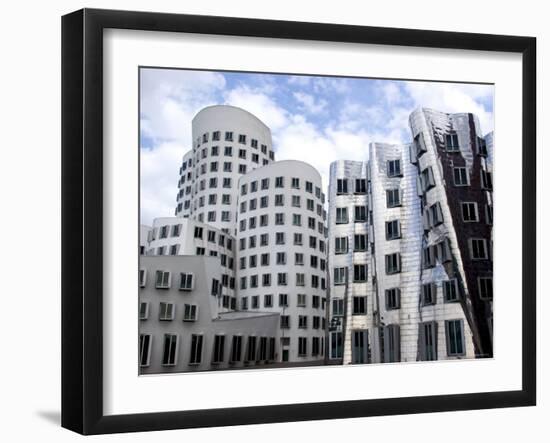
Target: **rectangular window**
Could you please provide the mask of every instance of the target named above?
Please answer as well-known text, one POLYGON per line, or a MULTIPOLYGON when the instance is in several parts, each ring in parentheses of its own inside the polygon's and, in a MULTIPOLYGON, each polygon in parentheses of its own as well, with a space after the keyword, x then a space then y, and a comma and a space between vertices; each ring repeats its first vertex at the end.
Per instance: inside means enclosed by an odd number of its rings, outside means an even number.
POLYGON ((194 289, 194 277, 192 273, 180 273, 180 285, 179 289, 182 290, 186 291, 190 291, 194 289))
POLYGON ((385 300, 386 308, 387 310, 398 309, 400 308, 400 288, 392 288, 390 289, 386 289, 385 292, 385 300))
POLYGON ((343 207, 344 208, 336 208, 336 224, 343 224, 348 223, 348 212, 347 208, 343 207))
POLYGON ((469 239, 470 247, 471 259, 475 260, 488 259, 487 243, 485 239, 469 239))
POLYGON ((201 363, 202 359, 203 335, 199 334, 192 334, 191 337, 190 355, 189 360, 189 365, 198 365, 201 363))
POLYGON ((456 152, 460 151, 458 139, 458 135, 456 133, 452 133, 450 134, 446 134, 445 137, 445 146, 447 151, 450 152, 456 152))
POLYGON ((280 176, 275 178, 275 187, 278 188, 283 188, 284 186, 284 177, 280 176))
POLYGON ((302 235, 303 234, 295 233, 294 236, 294 245, 301 245, 303 244, 302 235))
POLYGON ((387 162, 387 176, 390 177, 397 177, 402 176, 400 164, 400 160, 398 159, 396 160, 391 160, 387 162))
POLYGON ((214 131, 212 134, 212 140, 215 141, 219 141, 220 139, 220 131, 214 131))
POLYGON ((462 213, 462 217, 464 222, 475 222, 479 221, 478 209, 477 202, 463 202, 461 203, 462 213))
POLYGON ((269 178, 265 178, 261 180, 261 188, 262 190, 266 190, 269 189, 269 178))
POLYGON ((434 321, 419 323, 419 361, 432 361, 437 360, 437 322, 434 321))
POLYGON ((198 317, 198 306, 195 304, 184 304, 184 314, 183 321, 196 321, 198 317))
POLYGON ((384 362, 388 363, 400 361, 400 329, 399 325, 388 325, 384 327, 384 362))
POLYGON ((334 285, 342 285, 347 283, 347 271, 348 271, 347 267, 337 267, 339 268, 334 268, 334 285))
POLYGON ((330 332, 330 359, 341 359, 343 356, 343 332, 330 332))
POLYGON ((303 273, 296 273, 296 286, 305 286, 305 274, 303 273))
POLYGON ((469 176, 468 171, 466 167, 455 167, 453 168, 454 180, 454 185, 457 186, 468 186, 469 184, 469 176))
POLYGON ((280 286, 286 286, 287 284, 287 274, 285 273, 278 273, 277 276, 277 284, 280 286))
POLYGON ((146 283, 146 279, 147 273, 145 269, 140 269, 139 272, 139 285, 141 288, 145 287, 146 283))
POLYGON ((366 185, 366 179, 356 179, 355 182, 355 191, 354 189, 355 194, 366 194, 367 190, 366 185))
POLYGON ((251 362, 256 361, 256 346, 257 338, 254 336, 249 336, 248 339, 246 356, 246 360, 244 361, 251 362))
POLYGON ((480 299, 485 300, 493 300, 493 281, 492 277, 478 277, 478 291, 480 299))
POLYGON ((159 320, 162 321, 169 321, 173 320, 174 316, 174 304, 172 303, 160 302, 159 309, 159 320))
POLYGON ((307 329, 307 316, 299 315, 298 318, 298 328, 303 329, 307 329))
POLYGON ((177 362, 177 348, 178 336, 174 334, 164 334, 163 352, 162 361, 162 366, 175 366, 177 362))
POLYGON ((434 283, 427 283, 422 285, 422 305, 425 306, 432 305, 436 303, 436 287, 434 283))
POLYGON ((335 240, 335 254, 344 254, 348 252, 348 238, 346 237, 336 237, 335 240))
POLYGON ((451 279, 442 282, 443 294, 445 302, 454 302, 459 301, 459 296, 457 279, 451 279))
POLYGON ((194 230, 194 238, 197 238, 202 239, 203 237, 203 228, 201 227, 196 226, 194 230))
POLYGON ((280 318, 280 328, 283 329, 289 329, 290 327, 290 316, 286 315, 281 315, 280 318))
POLYGON ((365 234, 355 234, 354 237, 354 251, 366 251, 367 249, 367 235, 365 234))
POLYGON ((152 339, 152 335, 148 334, 140 334, 139 341, 139 349, 140 367, 145 367, 149 366, 150 362, 151 347, 152 339))
POLYGON ((232 339, 231 356, 231 362, 237 362, 241 361, 242 345, 242 336, 238 335, 234 335, 232 339))
POLYGON ((298 355, 301 356, 307 356, 307 338, 305 337, 299 337, 298 340, 298 355))
POLYGON ((272 294, 267 294, 265 295, 264 296, 264 307, 272 307, 273 305, 273 298, 272 294))
POLYGON ((140 303, 139 312, 139 319, 142 320, 147 320, 148 316, 149 308, 149 303, 147 302, 142 302, 140 303))
POLYGON ((155 285, 157 289, 166 289, 170 288, 170 272, 168 271, 163 271, 157 270, 156 273, 155 285))
POLYGON ((400 223, 399 220, 394 220, 386 222, 386 240, 390 240, 397 239, 401 237, 400 227, 400 223))
POLYGON ((348 180, 346 179, 337 179, 337 195, 346 194, 348 193, 348 180))
POLYGON ((300 189, 300 179, 296 177, 293 177, 291 180, 291 188, 296 189, 300 189))
POLYGON ((400 189, 392 189, 386 191, 386 197, 387 207, 390 208, 396 207, 401 205, 400 193, 400 189))
POLYGON ((367 210, 366 206, 355 206, 354 209, 354 216, 355 214, 354 221, 357 222, 366 222, 367 218, 367 210))
POLYGON ((367 297, 365 296, 354 296, 353 299, 353 310, 352 314, 355 315, 363 315, 367 313, 367 297))
POLYGON ((481 185, 482 189, 488 190, 492 190, 492 173, 484 170, 481 170, 481 185))
POLYGON ((367 281, 367 265, 365 264, 354 264, 354 282, 363 282, 367 281))
POLYGON ((218 364, 223 362, 224 360, 225 342, 225 335, 215 335, 214 340, 214 344, 212 362, 214 364, 218 364))
POLYGON ((266 287, 271 286, 271 274, 263 274, 262 277, 262 286, 266 287))
POLYGON ((285 233, 283 232, 276 232, 276 242, 274 242, 278 245, 284 245, 285 243, 285 233))
POLYGON ((239 134, 238 141, 241 144, 246 144, 246 135, 242 134, 239 134))
POLYGON ((461 318, 456 320, 449 320, 445 322, 446 335, 447 351, 447 356, 459 356, 464 355, 465 352, 464 345, 463 324, 461 318))
POLYGON ((392 253, 394 254, 389 254, 385 256, 385 260, 386 274, 392 274, 399 273, 401 270, 401 261, 400 254, 398 253, 392 253))

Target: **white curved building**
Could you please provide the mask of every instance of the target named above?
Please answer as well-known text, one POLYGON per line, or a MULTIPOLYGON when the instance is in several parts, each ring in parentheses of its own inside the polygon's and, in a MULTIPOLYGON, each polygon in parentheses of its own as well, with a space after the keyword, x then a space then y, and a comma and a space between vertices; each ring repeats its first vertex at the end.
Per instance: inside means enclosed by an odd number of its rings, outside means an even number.
POLYGON ((237 199, 238 187, 237 183, 240 177, 259 167, 263 166, 274 160, 274 156, 270 129, 256 117, 247 111, 236 107, 224 105, 217 105, 204 108, 193 118, 192 125, 193 149, 184 156, 180 171, 180 176, 176 210, 176 216, 190 217, 233 234, 236 232, 236 214, 234 209, 237 199))
POLYGON ((319 172, 306 162, 287 160, 273 163, 248 173, 240 178, 238 199, 236 261, 238 309, 280 313, 281 329, 281 361, 305 362, 323 359, 325 342, 326 276, 326 214, 323 207, 325 198, 319 172))

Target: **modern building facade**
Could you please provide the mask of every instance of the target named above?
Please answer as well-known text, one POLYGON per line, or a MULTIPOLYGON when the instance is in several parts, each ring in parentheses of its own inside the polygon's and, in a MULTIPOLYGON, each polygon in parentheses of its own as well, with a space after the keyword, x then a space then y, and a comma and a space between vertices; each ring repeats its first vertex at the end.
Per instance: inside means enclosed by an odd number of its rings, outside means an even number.
POLYGON ((320 360, 324 358, 326 319, 326 232, 324 200, 320 173, 308 164, 300 161, 287 160, 275 162, 242 176, 239 181, 239 189, 237 223, 237 263, 239 310, 246 310, 275 312, 280 314, 281 344, 282 361, 302 362, 320 360))
POLYGON ((476 117, 471 114, 447 114, 423 108, 409 116, 413 142, 405 145, 371 144, 366 168, 368 217, 360 222, 369 235, 370 269, 366 287, 357 288, 348 271, 356 265, 354 254, 340 254, 343 233, 358 230, 343 214, 355 211, 357 197, 346 182, 356 181, 361 162, 335 162, 331 167, 329 233, 329 265, 331 280, 329 291, 331 304, 330 323, 337 327, 330 332, 330 349, 344 348, 330 357, 341 357, 344 364, 360 362, 364 352, 356 344, 356 326, 359 321, 364 328, 368 362, 389 362, 435 360, 492 356, 492 262, 491 253, 492 231, 492 134, 482 138, 476 117), (350 288, 366 297, 367 313, 362 320, 355 318, 343 322, 342 336, 338 329, 338 304, 341 297, 345 299, 350 288), (342 297, 342 274, 346 291, 342 297), (347 262, 348 272, 340 270, 347 262))
POLYGON ((175 216, 190 217, 233 234, 236 234, 236 213, 235 209, 238 195, 238 182, 241 176, 257 168, 268 164, 275 160, 270 129, 254 115, 240 108, 224 105, 206 107, 196 114, 192 122, 192 150, 184 155, 181 165, 175 216))

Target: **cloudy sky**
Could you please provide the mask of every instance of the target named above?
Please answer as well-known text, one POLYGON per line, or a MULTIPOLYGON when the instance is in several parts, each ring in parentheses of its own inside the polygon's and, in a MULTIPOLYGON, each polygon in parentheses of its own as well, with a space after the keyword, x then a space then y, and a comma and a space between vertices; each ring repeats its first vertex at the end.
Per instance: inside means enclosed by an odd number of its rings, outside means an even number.
POLYGON ((409 141, 408 115, 417 107, 430 107, 446 112, 473 112, 479 117, 483 133, 493 130, 493 86, 481 85, 304 76, 238 73, 147 68, 141 70, 140 96, 141 150, 141 223, 151 224, 153 217, 173 216, 176 203, 178 172, 182 157, 191 147, 191 120, 198 111, 207 105, 226 104, 247 109, 271 128, 276 160, 295 159, 307 161, 322 173, 324 188, 328 185, 329 164, 336 159, 365 160, 369 142, 405 143, 409 141))

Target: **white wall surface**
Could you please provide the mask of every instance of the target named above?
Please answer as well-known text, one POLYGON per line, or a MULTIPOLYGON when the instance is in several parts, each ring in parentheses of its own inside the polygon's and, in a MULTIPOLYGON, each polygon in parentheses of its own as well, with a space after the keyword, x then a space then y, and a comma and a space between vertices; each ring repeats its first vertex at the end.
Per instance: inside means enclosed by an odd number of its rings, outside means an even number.
MULTIPOLYGON (((379 2, 331 1, 303 2, 280 0, 271 2, 207 0, 199 2, 182 2, 133 0, 22 2, 5 2, 2 8, 0 90, 0 120, 3 128, 0 163, 0 182, 2 209, 0 224, 4 242, 4 253, 1 259, 3 284, 0 329, 2 336, 0 403, 2 422, 0 437, 3 441, 76 441, 84 438, 59 427, 60 405, 60 77, 60 16, 82 7, 164 11, 169 12, 396 27, 538 36, 539 203, 544 191, 550 192, 548 178, 541 177, 544 166, 550 167, 548 155, 542 157, 542 124, 550 120, 548 88, 542 91, 542 78, 550 74, 550 36, 544 2, 529 0, 511 3, 464 0, 450 7, 437 0, 379 2), (41 235, 24 237, 13 231, 32 232, 37 230, 36 217, 17 217, 30 212, 44 216, 39 223, 41 235), (33 279, 29 281, 28 269, 31 265, 33 279), (15 215, 18 224, 11 223, 15 215)), ((458 422, 475 441, 544 441, 550 433, 547 422, 550 411, 550 387, 544 376, 550 366, 548 348, 550 326, 541 322, 542 314, 550 305, 541 295, 548 292, 549 285, 539 277, 539 366, 538 407, 416 415, 180 431, 98 437, 93 441, 180 441, 184 439, 235 442, 271 442, 308 440, 333 441, 356 437, 372 440, 436 442, 444 435, 446 443, 464 441, 464 432, 455 432, 458 422)), ((550 260, 540 253, 549 243, 549 236, 539 229, 539 276, 550 260)), ((548 225, 550 214, 547 206, 539 208, 539 226, 548 225)))

